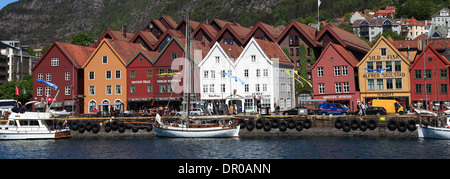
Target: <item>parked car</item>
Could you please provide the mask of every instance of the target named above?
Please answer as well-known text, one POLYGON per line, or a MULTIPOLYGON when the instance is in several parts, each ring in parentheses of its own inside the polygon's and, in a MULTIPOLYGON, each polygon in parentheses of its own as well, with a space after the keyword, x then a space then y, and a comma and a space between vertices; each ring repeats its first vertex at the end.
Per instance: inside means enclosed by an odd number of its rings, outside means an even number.
POLYGON ((305 108, 307 107, 296 107, 294 108, 293 108, 289 110, 283 112, 282 114, 285 115, 306 115, 314 113, 312 109, 305 108), (299 111, 300 109, 300 113, 299 111))
MULTIPOLYGON (((190 111, 190 115, 196 116, 200 116, 205 115, 205 111, 201 108, 191 108, 190 111)), ((175 116, 182 116, 187 114, 186 111, 180 111, 176 113, 175 112, 175 116)))
POLYGON ((319 103, 318 114, 321 115, 327 115, 331 114, 340 115, 346 115, 350 113, 349 109, 345 107, 338 103, 321 103, 320 105, 319 103))
POLYGON ((387 113, 385 108, 383 107, 375 107, 371 106, 373 107, 368 107, 366 110, 366 115, 386 115, 387 113))

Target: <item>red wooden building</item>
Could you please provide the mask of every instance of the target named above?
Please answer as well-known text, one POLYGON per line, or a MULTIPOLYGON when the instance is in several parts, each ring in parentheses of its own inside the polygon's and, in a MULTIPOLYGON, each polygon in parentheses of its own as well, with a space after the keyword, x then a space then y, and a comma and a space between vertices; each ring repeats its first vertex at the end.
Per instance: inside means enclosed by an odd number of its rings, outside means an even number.
MULTIPOLYGON (((83 112, 83 98, 75 98, 79 94, 84 94, 84 75, 82 67, 86 61, 95 49, 93 48, 58 42, 54 42, 32 69, 33 75, 33 79, 40 79, 52 82, 58 86, 59 93, 56 100, 52 105, 56 110, 60 111, 64 109, 69 112, 75 112, 75 114, 79 114, 83 112)), ((44 100, 48 97, 54 98, 57 92, 58 91, 41 82, 33 81, 33 100, 40 101, 44 100)), ((42 111, 44 106, 39 104, 35 106, 38 111, 42 111)))
POLYGON ((321 55, 312 67, 312 75, 314 99, 326 99, 330 101, 342 104, 348 107, 352 111, 357 111, 357 102, 360 101, 360 96, 358 80, 356 74, 358 75, 356 66, 359 62, 350 52, 340 45, 329 43, 321 55))
POLYGON ((131 109, 138 110, 148 108, 151 106, 154 106, 154 101, 153 99, 155 96, 154 90, 156 86, 156 82, 157 76, 155 76, 156 72, 154 65, 156 58, 159 54, 158 52, 150 51, 140 51, 127 63, 127 84, 128 88, 127 95, 128 108, 131 109))
POLYGON ((411 90, 411 100, 414 107, 419 108, 426 108, 426 101, 428 101, 428 109, 438 106, 436 104, 450 104, 450 97, 448 93, 449 77, 449 70, 448 65, 450 65, 449 61, 445 57, 441 55, 429 44, 425 48, 419 56, 414 61, 410 68, 411 90))

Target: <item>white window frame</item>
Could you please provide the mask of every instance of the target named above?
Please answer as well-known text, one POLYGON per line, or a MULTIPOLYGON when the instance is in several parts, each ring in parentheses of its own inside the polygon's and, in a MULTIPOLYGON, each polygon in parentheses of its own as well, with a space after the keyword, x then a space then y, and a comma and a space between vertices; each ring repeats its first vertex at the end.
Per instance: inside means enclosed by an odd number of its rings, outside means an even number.
POLYGON ((59 58, 51 58, 51 66, 59 66, 59 58))

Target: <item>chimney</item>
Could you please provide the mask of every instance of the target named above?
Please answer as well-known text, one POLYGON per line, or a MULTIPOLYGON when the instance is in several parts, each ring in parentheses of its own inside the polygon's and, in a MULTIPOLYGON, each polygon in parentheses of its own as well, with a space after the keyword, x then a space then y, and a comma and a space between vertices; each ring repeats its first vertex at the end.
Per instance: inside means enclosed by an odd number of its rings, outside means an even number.
POLYGON ((126 30, 126 26, 125 23, 122 27, 122 33, 124 34, 122 34, 124 38, 127 38, 126 34, 127 34, 126 30))

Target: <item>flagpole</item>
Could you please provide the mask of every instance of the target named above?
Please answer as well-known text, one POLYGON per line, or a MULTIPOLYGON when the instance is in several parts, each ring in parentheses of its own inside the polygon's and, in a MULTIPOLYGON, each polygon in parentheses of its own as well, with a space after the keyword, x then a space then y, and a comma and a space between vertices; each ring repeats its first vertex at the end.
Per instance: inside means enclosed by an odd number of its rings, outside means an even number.
POLYGON ((320 30, 320 24, 319 15, 319 11, 321 2, 322 1, 318 0, 318 24, 317 28, 319 32, 320 30))

